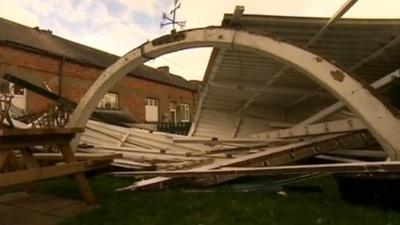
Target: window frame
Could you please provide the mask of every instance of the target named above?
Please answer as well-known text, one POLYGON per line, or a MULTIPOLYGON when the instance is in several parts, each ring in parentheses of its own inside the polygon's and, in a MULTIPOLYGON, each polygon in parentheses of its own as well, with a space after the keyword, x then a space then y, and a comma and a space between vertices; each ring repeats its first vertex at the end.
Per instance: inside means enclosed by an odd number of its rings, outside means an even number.
POLYGON ((96 106, 96 109, 107 110, 119 110, 120 108, 119 97, 119 93, 117 92, 107 92, 103 97, 98 103, 96 106), (107 107, 107 103, 109 102, 106 102, 107 95, 115 96, 115 101, 114 105, 116 106, 112 107, 113 103, 111 103, 110 107, 107 107))
POLYGON ((144 110, 145 114, 145 118, 144 118, 147 123, 159 123, 160 121, 160 102, 158 98, 150 97, 146 97, 145 99, 144 110), (155 121, 151 121, 147 119, 147 111, 146 107, 148 106, 157 107, 157 120, 155 121))
POLYGON ((190 104, 186 103, 181 103, 180 106, 181 116, 182 114, 181 122, 188 122, 192 121, 190 119, 190 104))

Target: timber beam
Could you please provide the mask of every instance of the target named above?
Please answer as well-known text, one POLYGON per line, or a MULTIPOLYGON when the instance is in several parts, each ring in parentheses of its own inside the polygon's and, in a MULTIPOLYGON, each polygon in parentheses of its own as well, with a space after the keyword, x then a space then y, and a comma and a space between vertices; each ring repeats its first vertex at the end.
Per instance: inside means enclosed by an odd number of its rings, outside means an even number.
POLYGON ((350 132, 355 131, 366 130, 365 126, 359 119, 355 118, 350 118, 348 119, 338 120, 304 126, 296 126, 292 128, 284 129, 280 129, 262 133, 258 133, 250 136, 261 140, 268 139, 297 138, 305 136, 320 135, 338 133, 350 132))
POLYGON ((21 184, 47 179, 58 177, 71 174, 82 173, 86 171, 107 167, 109 166, 110 161, 104 161, 95 163, 90 161, 83 161, 81 162, 74 162, 53 166, 37 168, 33 168, 25 170, 0 174, 0 188, 13 185, 21 184))

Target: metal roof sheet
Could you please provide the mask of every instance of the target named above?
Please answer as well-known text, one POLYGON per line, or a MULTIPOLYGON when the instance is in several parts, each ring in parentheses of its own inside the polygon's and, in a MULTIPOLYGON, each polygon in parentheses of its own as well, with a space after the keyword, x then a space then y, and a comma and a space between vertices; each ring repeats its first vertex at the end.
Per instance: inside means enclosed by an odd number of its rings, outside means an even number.
MULTIPOLYGON (((293 68, 288 69, 274 81, 271 86, 285 91, 258 90, 281 69, 285 66, 271 58, 238 49, 224 49, 214 48, 203 80, 208 83, 211 73, 215 74, 206 91, 194 136, 215 136, 230 137, 236 132, 239 137, 248 136, 252 132, 271 129, 268 125, 274 122, 281 122, 294 124, 317 112, 335 101, 335 98, 325 91, 315 82, 293 68), (242 119, 238 112, 255 93, 260 93, 245 111, 242 119), (222 122, 220 117, 225 117, 222 122)), ((329 18, 317 18, 251 15, 243 15, 232 22, 233 14, 225 14, 222 26, 235 28, 274 37, 289 43, 305 48, 338 65, 342 68, 370 83, 382 77, 399 68, 400 62, 400 19, 341 19, 330 25, 323 35, 311 45, 307 44, 320 29, 328 22, 329 18)))

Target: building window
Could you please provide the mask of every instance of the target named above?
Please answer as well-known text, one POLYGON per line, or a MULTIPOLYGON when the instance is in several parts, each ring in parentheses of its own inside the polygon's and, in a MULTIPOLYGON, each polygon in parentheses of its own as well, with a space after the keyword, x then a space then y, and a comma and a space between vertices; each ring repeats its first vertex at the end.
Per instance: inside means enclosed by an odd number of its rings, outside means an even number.
POLYGON ((11 91, 10 89, 10 91, 13 95, 18 96, 24 96, 25 94, 25 89, 19 86, 20 85, 13 84, 11 85, 10 86, 11 91))
POLYGON ((158 105, 159 107, 158 99, 152 98, 146 98, 145 109, 145 116, 146 122, 158 122, 158 110, 159 112, 158 105))
POLYGON ((170 122, 176 123, 177 121, 176 105, 176 102, 170 102, 169 110, 170 112, 170 122))
POLYGON ((11 83, 9 83, 9 92, 14 96, 11 102, 12 102, 13 106, 14 106, 22 110, 26 110, 26 90, 18 85, 11 83))
POLYGON ((180 104, 180 108, 181 108, 180 110, 182 115, 181 120, 183 122, 189 122, 190 120, 190 108, 189 104, 180 104))
POLYGON ((102 99, 101 99, 97 105, 97 108, 100 109, 117 109, 119 108, 118 95, 117 93, 112 93, 108 92, 110 93, 106 93, 102 99))

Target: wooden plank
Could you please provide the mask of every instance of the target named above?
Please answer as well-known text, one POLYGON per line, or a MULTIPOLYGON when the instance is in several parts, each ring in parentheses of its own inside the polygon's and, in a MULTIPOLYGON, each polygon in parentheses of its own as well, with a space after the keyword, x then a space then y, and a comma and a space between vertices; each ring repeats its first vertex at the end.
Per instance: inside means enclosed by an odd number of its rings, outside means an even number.
POLYGON ((82 162, 74 162, 72 163, 62 164, 54 166, 47 167, 43 167, 36 169, 30 169, 19 171, 11 172, 0 174, 0 187, 3 187, 20 184, 41 180, 46 179, 57 177, 70 174, 82 172, 103 167, 108 165, 104 163, 82 162))
POLYGON ((101 147, 90 150, 79 149, 80 152, 103 152, 116 153, 123 154, 123 158, 129 158, 127 157, 136 158, 143 158, 154 159, 170 161, 174 161, 195 160, 206 160, 210 158, 224 158, 226 157, 214 156, 207 157, 205 156, 193 156, 190 154, 183 155, 181 154, 161 153, 157 152, 158 153, 148 152, 130 151, 129 148, 121 147, 118 148, 114 147, 101 147))
POLYGON ((8 166, 7 169, 8 171, 12 170, 16 170, 21 169, 14 151, 8 151, 8 156, 6 164, 8 166))
MULTIPOLYGON (((36 169, 40 168, 39 164, 33 156, 33 151, 29 148, 23 148, 21 149, 20 150, 21 154, 26 164, 28 169, 36 169)), ((24 189, 28 192, 32 192, 33 188, 33 183, 27 183, 29 184, 24 185, 24 189)))
POLYGON ((117 146, 117 147, 121 147, 126 140, 130 134, 130 132, 127 132, 120 141, 120 142, 117 146))
POLYGON ((307 165, 285 166, 259 167, 241 168, 225 168, 209 170, 199 169, 189 171, 185 170, 171 171, 158 171, 116 172, 110 174, 121 177, 150 176, 179 177, 205 177, 227 175, 254 176, 277 175, 302 174, 317 173, 387 173, 400 172, 400 161, 395 161, 393 162, 385 161, 383 162, 373 162, 351 163, 339 163, 327 164, 307 165))
POLYGON ((24 149, 20 149, 20 151, 25 162, 29 170, 30 169, 36 169, 40 167, 38 163, 34 157, 33 154, 32 150, 28 148, 22 148, 24 149))
POLYGON ((176 152, 176 153, 189 151, 203 153, 204 151, 213 149, 213 147, 200 144, 178 144, 172 143, 172 138, 177 137, 182 137, 182 135, 178 135, 170 134, 159 132, 151 132, 144 130, 133 128, 123 128, 107 124, 102 123, 97 121, 89 121, 88 126, 89 128, 93 128, 93 130, 87 129, 83 135, 83 138, 88 137, 89 133, 91 137, 91 141, 97 141, 92 143, 100 142, 96 144, 105 145, 103 144, 109 145, 113 144, 117 145, 125 133, 130 132, 129 138, 127 138, 128 142, 124 142, 124 147, 139 147, 155 149, 167 150, 170 152, 176 152), (102 140, 104 138, 112 141, 108 143, 103 143, 102 140), (100 129, 103 133, 98 132, 100 129), (134 137, 130 136, 134 133, 134 137))
POLYGON ((259 150, 265 148, 283 145, 288 144, 296 142, 292 140, 285 140, 287 141, 270 142, 272 143, 264 144, 250 144, 243 146, 229 148, 217 149, 207 151, 207 154, 229 153, 240 152, 244 151, 259 150))
MULTIPOLYGON (((122 158, 122 154, 112 153, 75 153, 75 156, 78 161, 86 160, 99 161, 104 161, 111 160, 119 158, 122 158)), ((34 153, 34 158, 38 160, 46 160, 59 161, 63 161, 64 159, 63 155, 60 153, 34 153)))
POLYGON ((259 139, 290 138, 296 138, 306 136, 327 134, 340 133, 355 131, 365 130, 366 128, 364 124, 357 118, 351 118, 347 119, 327 122, 305 126, 297 126, 292 128, 284 129, 280 129, 272 131, 252 135, 252 137, 255 137, 259 139))
POLYGON ((183 137, 181 138, 173 138, 173 143, 191 143, 212 144, 233 143, 241 143, 245 144, 258 143, 269 143, 273 142, 280 141, 280 139, 266 139, 246 138, 208 138, 188 137, 183 137))
POLYGON ((0 151, 0 172, 2 171, 5 166, 6 162, 7 162, 8 156, 9 153, 5 151, 0 151))
MULTIPOLYGON (((203 152, 206 146, 194 146, 178 145, 173 143, 171 139, 166 136, 161 135, 147 134, 137 131, 139 132, 131 132, 125 142, 137 145, 146 146, 150 148, 163 149, 169 150, 184 151, 203 152)), ((96 122, 91 122, 87 124, 87 128, 104 135, 109 136, 118 140, 119 141, 126 133, 126 129, 110 125, 103 124, 96 122)))
POLYGON ((66 134, 68 135, 56 136, 49 136, 45 135, 43 136, 37 135, 39 136, 16 136, 0 137, 0 151, 9 151, 15 149, 28 147, 35 146, 54 145, 58 145, 67 143, 74 138, 75 135, 71 134, 66 134))
POLYGON ((151 164, 147 163, 142 163, 129 160, 123 159, 117 159, 112 162, 111 165, 124 167, 128 168, 132 167, 136 169, 139 168, 145 168, 150 169, 148 168, 153 168, 155 167, 151 164))
POLYGON ((39 136, 45 135, 56 136, 61 135, 65 135, 79 133, 83 132, 85 130, 82 128, 50 128, 36 129, 32 128, 24 129, 9 129, 5 128, 7 129, 0 129, 0 136, 4 137, 5 136, 32 136, 41 135, 39 136))
POLYGON ((93 146, 97 149, 103 149, 117 151, 127 152, 136 153, 140 153, 166 156, 170 156, 187 157, 185 158, 192 157, 201 157, 205 154, 195 152, 191 152, 187 151, 183 152, 177 152, 164 150, 152 149, 146 149, 127 147, 120 147, 104 145, 95 145, 93 146))

